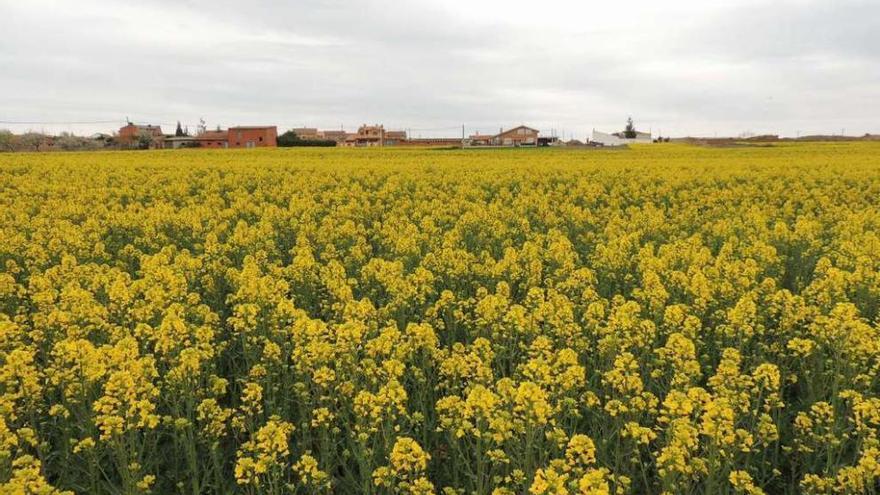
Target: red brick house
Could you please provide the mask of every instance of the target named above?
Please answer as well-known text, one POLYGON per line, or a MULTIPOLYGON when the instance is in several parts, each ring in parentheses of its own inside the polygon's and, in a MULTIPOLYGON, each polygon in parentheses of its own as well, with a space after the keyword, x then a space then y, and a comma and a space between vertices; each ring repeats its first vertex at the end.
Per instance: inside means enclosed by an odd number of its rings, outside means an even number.
POLYGON ((136 147, 138 143, 140 136, 144 134, 148 135, 152 137, 151 149, 163 148, 164 135, 160 126, 146 125, 137 125, 130 122, 125 126, 121 127, 118 132, 118 142, 124 147, 136 147))
POLYGON ((277 147, 277 126, 241 126, 239 127, 229 127, 227 134, 228 148, 245 148, 268 147, 277 147))

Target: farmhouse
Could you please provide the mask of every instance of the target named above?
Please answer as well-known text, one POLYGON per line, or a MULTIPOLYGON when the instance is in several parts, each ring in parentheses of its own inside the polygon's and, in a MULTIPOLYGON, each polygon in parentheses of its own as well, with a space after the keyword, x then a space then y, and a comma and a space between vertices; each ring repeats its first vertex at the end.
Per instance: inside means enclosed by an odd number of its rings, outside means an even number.
POLYGON ((522 125, 505 131, 501 130, 497 135, 486 135, 478 134, 472 135, 466 141, 466 145, 471 146, 501 146, 508 147, 537 146, 539 131, 529 127, 522 125))
POLYGON ((495 144, 503 146, 537 146, 539 131, 523 125, 517 127, 500 133, 493 138, 495 144))
POLYGON ((277 126, 242 126, 240 127, 229 127, 227 139, 229 148, 245 148, 268 147, 277 147, 277 126))
POLYGON ((196 137, 201 147, 212 148, 228 148, 228 131, 218 130, 214 131, 206 131, 196 137))
POLYGON ((128 121, 126 126, 121 127, 118 132, 118 142, 124 147, 136 147, 141 136, 146 135, 152 137, 150 148, 155 149, 162 148, 165 137, 160 126, 146 125, 137 125, 128 121))
POLYGON ((201 148, 208 148, 219 149, 228 148, 228 131, 218 130, 214 131, 206 131, 195 136, 169 136, 164 138, 164 149, 192 148, 196 147, 201 148))
POLYGON ((392 146, 401 144, 407 141, 407 133, 404 131, 386 131, 384 145, 387 146, 392 146))
POLYGON ((234 127, 224 130, 205 131, 195 136, 164 136, 160 146, 166 149, 197 148, 223 149, 228 148, 242 148, 273 147, 277 146, 277 128, 273 126, 263 126, 259 127, 234 127))
POLYGON ((344 143, 348 135, 347 131, 341 130, 323 130, 318 133, 320 139, 335 141, 339 145, 344 143))
POLYGON ((378 124, 370 126, 364 124, 358 129, 357 133, 347 135, 342 145, 348 147, 370 147, 393 146, 406 141, 407 136, 405 131, 386 131, 383 125, 378 124))
POLYGON ((343 144, 345 147, 367 147, 382 146, 384 141, 384 126, 378 125, 368 126, 365 124, 360 127, 356 133, 348 134, 343 144))
POLYGON ((299 128, 295 128, 291 129, 299 139, 304 140, 316 140, 321 139, 320 134, 317 128, 310 128, 303 127, 299 128))
POLYGON ((468 146, 491 146, 494 136, 490 135, 480 134, 479 133, 469 136, 465 143, 468 146))

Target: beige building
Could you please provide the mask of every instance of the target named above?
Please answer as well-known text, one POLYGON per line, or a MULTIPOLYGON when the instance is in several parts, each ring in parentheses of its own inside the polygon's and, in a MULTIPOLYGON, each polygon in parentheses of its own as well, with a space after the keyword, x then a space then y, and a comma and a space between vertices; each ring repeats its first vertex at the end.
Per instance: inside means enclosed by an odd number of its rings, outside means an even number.
POLYGON ((406 131, 386 131, 383 125, 378 124, 370 126, 364 124, 358 129, 357 133, 347 135, 342 145, 348 147, 372 147, 393 146, 405 142, 407 138, 406 131))
POLYGON ((407 133, 404 131, 386 131, 384 145, 387 146, 392 146, 402 144, 407 141, 407 133))
POLYGON ((341 130, 324 130, 318 132, 319 139, 330 140, 335 141, 338 145, 344 143, 348 135, 347 131, 341 130))
POLYGON ((537 146, 539 131, 525 126, 520 126, 500 133, 493 138, 495 145, 506 146, 537 146))
POLYGON ((306 140, 315 140, 320 139, 318 129, 314 128, 304 128, 295 128, 291 129, 296 135, 299 139, 306 140))
POLYGON ((523 125, 507 130, 501 130, 498 134, 492 135, 487 135, 479 134, 471 135, 465 144, 469 146, 499 146, 510 147, 533 146, 538 146, 539 142, 539 131, 529 127, 523 125))

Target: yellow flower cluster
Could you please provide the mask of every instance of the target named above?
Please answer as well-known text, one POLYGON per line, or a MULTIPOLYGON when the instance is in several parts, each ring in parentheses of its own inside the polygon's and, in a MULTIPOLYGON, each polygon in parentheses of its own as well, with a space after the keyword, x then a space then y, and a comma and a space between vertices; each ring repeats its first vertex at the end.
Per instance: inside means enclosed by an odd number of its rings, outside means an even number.
POLYGON ((251 439, 244 443, 238 453, 235 469, 235 479, 240 484, 258 484, 262 478, 277 475, 278 468, 286 466, 286 459, 289 455, 289 438, 294 428, 290 423, 281 421, 276 417, 272 417, 265 425, 259 428, 251 439))
POLYGON ((516 494, 880 494, 880 143, 863 142, 710 148, 671 144, 619 150, 351 150, 303 149, 0 155, 0 494, 226 493, 511 495, 516 494))
POLYGON ((395 493, 417 495, 434 495, 434 488, 431 482, 424 476, 430 456, 422 448, 419 444, 409 437, 398 437, 389 456, 389 464, 378 468, 373 472, 374 484, 381 487, 389 488, 395 493))

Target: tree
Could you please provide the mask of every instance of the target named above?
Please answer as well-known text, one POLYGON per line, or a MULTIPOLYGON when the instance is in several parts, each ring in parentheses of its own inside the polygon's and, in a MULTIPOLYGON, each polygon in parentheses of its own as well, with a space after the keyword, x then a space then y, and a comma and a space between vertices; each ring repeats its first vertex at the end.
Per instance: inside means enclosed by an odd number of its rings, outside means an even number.
POLYGON ((19 137, 18 141, 23 149, 33 151, 39 151, 41 145, 45 142, 46 136, 40 133, 34 132, 27 132, 19 137))
POLYGON ((15 136, 10 130, 0 129, 0 152, 9 152, 14 151, 15 140, 15 136))
POLYGON ((633 139, 637 137, 637 132, 634 126, 632 117, 628 117, 626 126, 623 134, 625 138, 629 139, 633 139))
POLYGON ((71 133, 65 132, 56 138, 55 143, 56 148, 66 151, 91 150, 99 147, 99 143, 91 139, 84 137, 75 135, 71 133))
POLYGON ((142 131, 137 135, 136 141, 137 149, 141 149, 143 150, 148 149, 152 146, 154 142, 154 138, 152 133, 146 131, 142 131))
POLYGON ((332 140, 320 140, 316 139, 302 140, 293 130, 289 130, 277 137, 277 145, 280 147, 333 147, 337 145, 336 141, 332 140))
POLYGON ((277 145, 280 147, 290 147, 299 145, 302 141, 296 134, 293 130, 288 130, 282 134, 277 137, 277 145))
POLYGON ((179 122, 178 120, 176 129, 175 134, 176 137, 183 137, 187 135, 184 131, 181 125, 180 120, 179 122))

